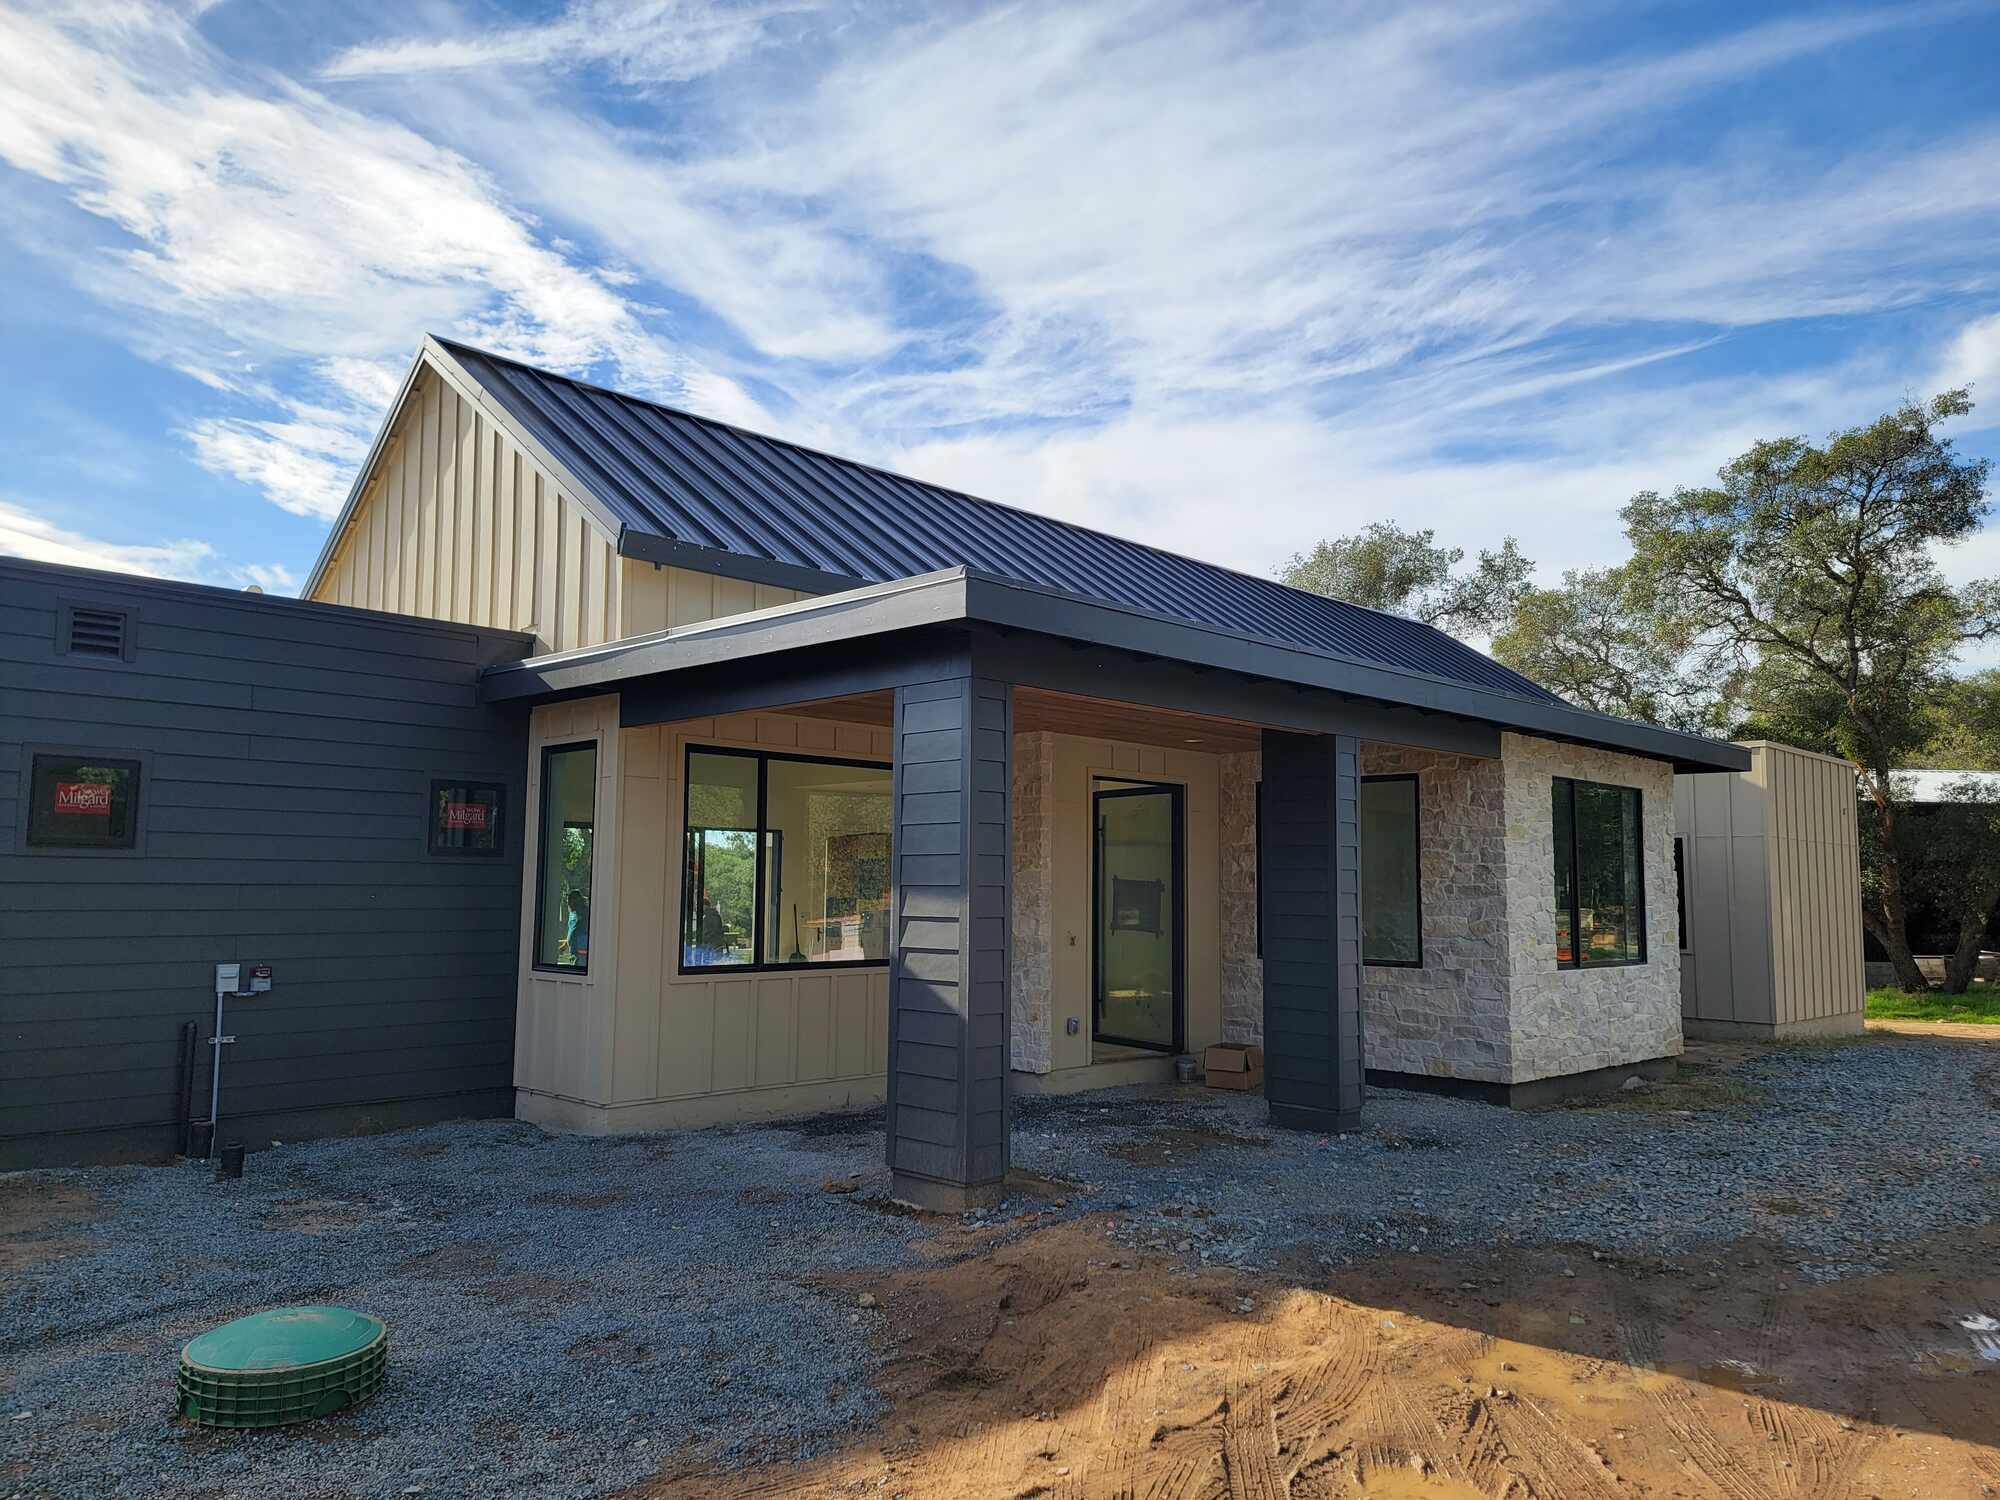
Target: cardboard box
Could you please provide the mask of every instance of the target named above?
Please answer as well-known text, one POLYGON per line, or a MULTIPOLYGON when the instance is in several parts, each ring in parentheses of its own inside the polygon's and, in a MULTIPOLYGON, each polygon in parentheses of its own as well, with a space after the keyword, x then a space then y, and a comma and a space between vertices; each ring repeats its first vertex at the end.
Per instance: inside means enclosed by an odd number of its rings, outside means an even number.
POLYGON ((1207 1048, 1204 1057, 1204 1070, 1208 1086, 1216 1089, 1249 1090, 1261 1088, 1263 1080, 1263 1053, 1261 1047, 1252 1045, 1216 1044, 1207 1048))

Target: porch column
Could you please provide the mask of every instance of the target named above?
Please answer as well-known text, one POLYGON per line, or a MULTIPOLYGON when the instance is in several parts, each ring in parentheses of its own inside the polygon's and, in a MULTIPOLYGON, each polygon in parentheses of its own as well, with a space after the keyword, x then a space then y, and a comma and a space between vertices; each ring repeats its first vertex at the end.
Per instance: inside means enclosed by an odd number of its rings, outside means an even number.
POLYGON ((893 874, 896 948, 890 965, 887 1148, 894 1196, 923 1208, 956 1210, 999 1200, 1008 1163, 1007 1064, 1010 945, 1012 688, 967 672, 895 689, 893 874))
POLYGON ((1358 841, 1359 740, 1355 737, 1302 734, 1265 729, 1262 738, 1264 856, 1260 893, 1263 941, 1265 1088, 1271 1121, 1276 1125, 1321 1131, 1350 1129, 1359 1124, 1364 1078, 1360 1001, 1361 961, 1358 841))

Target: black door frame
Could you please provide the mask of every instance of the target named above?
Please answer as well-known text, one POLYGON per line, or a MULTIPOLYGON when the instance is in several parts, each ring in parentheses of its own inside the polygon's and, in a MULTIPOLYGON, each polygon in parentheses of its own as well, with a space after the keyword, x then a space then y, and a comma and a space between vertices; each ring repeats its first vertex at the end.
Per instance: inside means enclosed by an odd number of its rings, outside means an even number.
POLYGON ((1135 781, 1120 777, 1121 786, 1093 787, 1091 807, 1091 903, 1092 1041, 1177 1055, 1185 1050, 1186 1020, 1186 960, 1185 787, 1179 783, 1135 781), (1099 806, 1104 799, 1163 795, 1170 796, 1172 836, 1172 908, 1175 927, 1173 1040, 1170 1047, 1157 1042, 1108 1035, 1102 1029, 1103 989, 1102 897, 1103 889, 1103 825, 1099 806))

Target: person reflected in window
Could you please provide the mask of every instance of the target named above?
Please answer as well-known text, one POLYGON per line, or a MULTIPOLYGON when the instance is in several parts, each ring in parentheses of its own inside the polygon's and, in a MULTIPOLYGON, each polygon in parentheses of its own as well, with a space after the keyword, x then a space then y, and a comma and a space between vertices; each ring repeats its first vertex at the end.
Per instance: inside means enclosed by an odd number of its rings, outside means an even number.
POLYGON ((704 893, 700 916, 698 937, 702 963, 726 962, 728 946, 728 934, 726 921, 713 897, 704 893))
POLYGON ((565 940, 572 962, 581 967, 587 966, 589 945, 589 902, 582 891, 572 888, 566 892, 565 898, 568 914, 565 940))

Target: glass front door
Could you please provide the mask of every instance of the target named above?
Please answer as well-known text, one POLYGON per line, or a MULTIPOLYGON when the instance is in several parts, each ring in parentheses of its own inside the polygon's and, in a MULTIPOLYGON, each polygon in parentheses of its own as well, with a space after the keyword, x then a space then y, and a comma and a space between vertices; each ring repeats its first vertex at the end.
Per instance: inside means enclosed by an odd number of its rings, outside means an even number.
POLYGON ((1105 1042, 1178 1052, 1183 1047, 1184 923, 1181 789, 1176 786, 1120 785, 1095 792, 1094 925, 1094 1039, 1105 1042))

